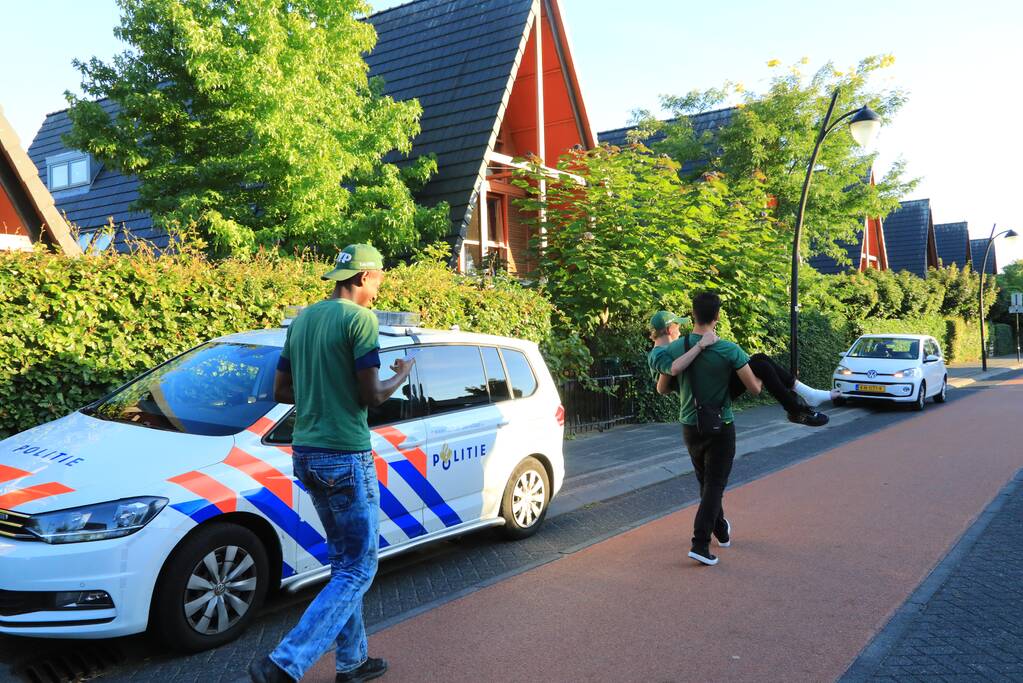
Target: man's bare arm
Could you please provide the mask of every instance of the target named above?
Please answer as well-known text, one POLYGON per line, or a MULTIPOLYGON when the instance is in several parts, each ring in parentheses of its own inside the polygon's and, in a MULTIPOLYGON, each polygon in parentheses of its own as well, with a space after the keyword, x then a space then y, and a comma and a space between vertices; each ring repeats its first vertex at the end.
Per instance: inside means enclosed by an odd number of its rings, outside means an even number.
POLYGON ((762 392, 763 386, 762 382, 753 372, 748 364, 737 370, 738 376, 750 394, 756 396, 762 392))
POLYGON ((273 399, 279 403, 294 404, 294 399, 292 374, 279 369, 275 371, 273 391, 273 399))
POLYGON ((670 394, 673 388, 672 386, 674 377, 670 375, 660 374, 659 373, 656 385, 656 390, 658 394, 665 395, 670 394))
POLYGON ((671 368, 671 374, 676 376, 680 374, 692 363, 702 350, 714 344, 719 339, 714 331, 710 331, 703 335, 698 343, 681 356, 673 361, 671 368))
POLYGON ((360 403, 368 407, 375 407, 380 405, 390 397, 405 381, 408 377, 415 361, 411 360, 397 359, 391 368, 395 375, 384 381, 379 380, 379 367, 372 367, 359 370, 356 374, 358 382, 360 403))

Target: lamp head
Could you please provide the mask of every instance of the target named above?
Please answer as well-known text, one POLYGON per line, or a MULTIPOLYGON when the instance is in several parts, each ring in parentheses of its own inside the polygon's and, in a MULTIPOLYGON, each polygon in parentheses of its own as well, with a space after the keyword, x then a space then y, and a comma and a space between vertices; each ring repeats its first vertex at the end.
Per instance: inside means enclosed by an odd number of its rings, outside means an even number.
POLYGON ((1005 238, 1009 240, 1013 240, 1018 237, 1018 233, 1015 231, 1011 229, 1009 229, 1005 234, 1005 238))
POLYGON ((867 106, 862 106, 851 119, 849 125, 850 134, 859 146, 865 147, 873 141, 879 131, 881 124, 881 119, 879 115, 873 111, 867 106))

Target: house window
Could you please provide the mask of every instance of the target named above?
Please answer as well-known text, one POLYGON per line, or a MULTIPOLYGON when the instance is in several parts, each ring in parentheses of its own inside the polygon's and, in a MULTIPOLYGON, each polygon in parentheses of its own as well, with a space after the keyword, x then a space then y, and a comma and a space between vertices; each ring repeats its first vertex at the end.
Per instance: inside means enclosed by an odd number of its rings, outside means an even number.
POLYGON ((97 231, 82 232, 78 238, 78 242, 83 251, 88 251, 92 253, 96 253, 104 251, 108 249, 113 241, 113 237, 110 233, 97 231))
POLYGON ((86 185, 91 182, 91 165, 89 155, 77 152, 60 155, 47 159, 47 170, 48 186, 51 191, 66 189, 86 185))

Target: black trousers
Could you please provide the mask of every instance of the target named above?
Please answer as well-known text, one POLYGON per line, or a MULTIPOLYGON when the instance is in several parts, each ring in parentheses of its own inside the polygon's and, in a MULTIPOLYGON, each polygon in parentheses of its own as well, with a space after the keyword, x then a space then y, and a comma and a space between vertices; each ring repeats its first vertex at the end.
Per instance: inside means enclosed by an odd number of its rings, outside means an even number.
MULTIPOLYGON (((749 366, 754 375, 758 377, 768 391, 788 413, 799 413, 803 408, 792 391, 796 380, 788 371, 764 354, 753 354, 749 360, 749 366)), ((746 388, 736 373, 733 373, 730 382, 729 392, 733 400, 745 393, 746 388)))
POLYGON ((722 433, 715 436, 702 436, 695 426, 683 425, 683 438, 691 458, 699 485, 701 498, 694 523, 694 530, 692 544, 694 550, 708 551, 712 533, 716 531, 723 534, 726 530, 725 518, 723 511, 723 494, 727 485, 735 455, 736 439, 734 423, 724 425, 722 433))

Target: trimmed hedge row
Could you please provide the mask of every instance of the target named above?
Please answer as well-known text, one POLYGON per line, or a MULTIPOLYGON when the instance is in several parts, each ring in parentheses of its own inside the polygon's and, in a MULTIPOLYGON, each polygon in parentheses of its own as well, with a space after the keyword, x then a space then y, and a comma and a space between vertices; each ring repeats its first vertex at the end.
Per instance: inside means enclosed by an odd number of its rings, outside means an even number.
MULTIPOLYGON (((318 277, 329 268, 322 263, 260 255, 250 260, 209 261, 193 254, 159 257, 141 253, 130 256, 92 255, 75 259, 38 251, 34 252, 0 252, 0 438, 61 416, 91 401, 144 370, 209 338, 249 329, 278 327, 286 305, 310 303, 329 294, 331 285, 318 277)), ((549 338, 552 307, 542 294, 503 278, 469 278, 456 275, 434 257, 390 270, 376 305, 380 309, 420 311, 425 327, 447 328, 458 324, 463 330, 515 336, 541 342, 549 338)))

